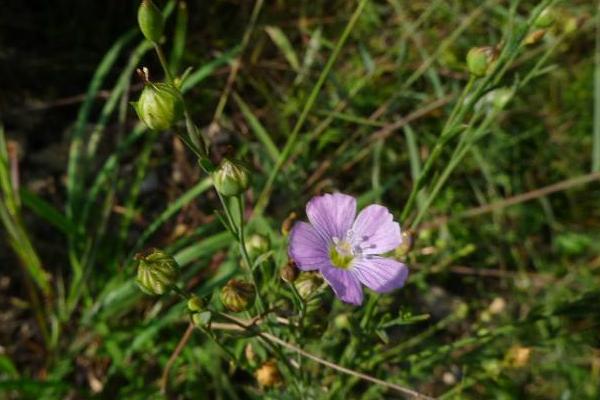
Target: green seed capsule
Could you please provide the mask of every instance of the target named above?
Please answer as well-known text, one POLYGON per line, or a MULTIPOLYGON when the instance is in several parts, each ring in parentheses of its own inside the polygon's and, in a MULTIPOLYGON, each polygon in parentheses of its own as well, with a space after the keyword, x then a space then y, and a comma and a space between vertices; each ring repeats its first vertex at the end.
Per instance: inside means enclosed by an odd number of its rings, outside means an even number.
POLYGON ((487 46, 479 47, 473 48, 468 52, 467 57, 467 65, 470 73, 478 77, 484 76, 491 70, 493 65, 497 58, 497 51, 493 47, 487 46))
POLYGON ((513 90, 509 88, 498 88, 491 92, 493 97, 492 98, 492 103, 494 107, 498 110, 502 110, 509 103, 512 98, 514 94, 513 90))
MULTIPOLYGON (((257 260, 257 258, 264 255, 269 252, 270 248, 270 241, 268 237, 260 234, 253 234, 245 240, 247 254, 251 260, 257 260)), ((244 258, 239 261, 242 268, 248 269, 249 267, 246 262, 244 258)))
POLYGON ((143 0, 138 9, 138 24, 145 38, 153 42, 158 42, 163 35, 164 27, 164 19, 158 7, 150 0, 143 0))
POLYGON ((187 304, 188 310, 193 313, 197 313, 203 310, 204 306, 203 300, 194 295, 188 300, 187 304))
POLYGON ((536 19, 534 23, 534 25, 538 28, 547 28, 551 26, 554 22, 556 18, 554 10, 550 7, 547 7, 542 11, 536 19))
POLYGON ((221 302, 229 311, 236 312, 244 311, 250 308, 254 303, 256 295, 256 291, 253 284, 240 280, 232 279, 221 289, 220 296, 221 302))
POLYGON ((299 272, 299 271, 294 262, 290 260, 280 269, 280 277, 284 282, 289 283, 294 283, 294 282, 298 276, 299 272))
POLYGON ((182 118, 184 108, 183 103, 183 99, 179 91, 172 85, 165 83, 147 83, 137 103, 133 103, 135 109, 140 119, 152 130, 161 131, 171 128, 176 122, 182 118))
POLYGON ((294 282, 294 285, 299 294, 301 298, 305 300, 312 296, 316 292, 323 282, 322 278, 318 274, 310 272, 301 272, 294 282))
POLYGON ((238 162, 227 159, 224 159, 213 174, 213 182, 215 187, 220 194, 227 197, 240 195, 242 193, 249 187, 249 174, 247 168, 238 162))
POLYGON ((192 322, 193 322, 195 326, 199 327, 204 328, 208 327, 211 321, 212 317, 212 313, 209 311, 205 311, 201 312, 192 314, 192 322))
POLYGON ((246 249, 251 259, 253 259, 269 251, 270 249, 270 241, 268 237, 260 234, 252 234, 246 241, 246 249))
POLYGON ((162 295, 172 288, 175 284, 179 276, 179 267, 175 259, 159 249, 152 249, 146 253, 135 255, 138 261, 136 282, 141 290, 150 295, 162 295))

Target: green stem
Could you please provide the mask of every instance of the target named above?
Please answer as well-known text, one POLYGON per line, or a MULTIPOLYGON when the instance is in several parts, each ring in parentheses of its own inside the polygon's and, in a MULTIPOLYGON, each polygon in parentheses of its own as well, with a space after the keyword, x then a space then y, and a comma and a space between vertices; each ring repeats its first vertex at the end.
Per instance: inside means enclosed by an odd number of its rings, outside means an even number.
POLYGON ((464 103, 467 96, 471 90, 475 82, 476 78, 471 76, 460 97, 450 115, 431 154, 428 158, 419 176, 413 186, 400 218, 401 221, 405 221, 413 208, 418 194, 421 189, 428 178, 432 170, 435 163, 440 156, 444 147, 452 138, 458 132, 456 128, 458 122, 462 120, 466 111, 469 107, 465 107, 464 103))
POLYGON ((176 285, 175 284, 172 288, 173 291, 177 294, 184 300, 186 301, 189 300, 190 296, 184 289, 182 289, 176 285))
POLYGON ((253 325, 248 326, 243 322, 225 313, 219 312, 215 313, 220 316, 226 320, 240 327, 245 331, 254 333, 270 347, 273 352, 277 354, 278 358, 282 361, 289 371, 294 377, 298 377, 296 371, 291 364, 279 346, 280 344, 275 343, 271 340, 270 335, 262 331, 258 327, 257 326, 255 330, 253 325))
POLYGON ((255 287, 257 299, 257 305, 258 311, 261 315, 265 309, 265 304, 263 300, 254 274, 252 260, 247 252, 245 240, 244 225, 244 205, 243 194, 235 198, 239 208, 240 219, 240 223, 238 229, 238 239, 241 253, 244 260, 248 268, 249 276, 252 282, 255 287))
POLYGON ((235 222, 235 220, 232 215, 229 209, 229 207, 225 199, 220 193, 219 191, 215 189, 220 201, 226 217, 231 233, 235 236, 236 240, 237 241, 239 237, 238 230, 238 226, 235 222))
POLYGON ((158 43, 154 42, 153 44, 163 70, 167 79, 168 83, 173 84, 174 84, 174 80, 167 63, 166 58, 162 49, 158 43))
MULTIPOLYGON (((459 143, 455 149, 445 169, 435 183, 429 195, 411 225, 413 229, 419 224, 451 173, 461 160, 462 160, 466 153, 473 143, 495 118, 498 112, 494 112, 489 115, 486 118, 474 132, 470 134, 473 121, 469 124, 469 127, 463 135, 459 143)), ((473 120, 477 117, 476 115, 473 120)))
POLYGON ((360 0, 359 4, 352 15, 317 81, 311 92, 299 117, 275 165, 272 170, 264 187, 257 201, 254 212, 255 216, 261 215, 268 203, 271 191, 276 177, 293 150, 301 130, 309 114, 313 107, 320 90, 339 55, 344 45, 360 16, 366 4, 370 0, 360 0))

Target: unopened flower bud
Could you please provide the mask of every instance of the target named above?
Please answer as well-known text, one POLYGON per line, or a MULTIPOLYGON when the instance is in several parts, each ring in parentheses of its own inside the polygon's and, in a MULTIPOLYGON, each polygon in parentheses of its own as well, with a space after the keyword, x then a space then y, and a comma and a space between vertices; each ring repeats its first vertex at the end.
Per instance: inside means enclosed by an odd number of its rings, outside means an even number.
POLYGON ((281 385, 283 381, 282 376, 277 365, 276 361, 270 360, 265 363, 257 370, 255 374, 258 384, 262 387, 266 388, 273 387, 281 385))
POLYGON ((136 281, 141 290, 150 295, 160 295, 166 292, 174 286, 179 276, 179 267, 174 258, 162 251, 157 249, 152 249, 146 253, 141 253, 134 256, 138 260, 136 281))
POLYGON ((289 260, 288 263, 281 268, 280 272, 280 276, 283 281, 287 283, 293 283, 296 279, 298 275, 299 271, 295 264, 292 260, 289 260))
POLYGON ((556 17, 554 11, 551 7, 547 7, 539 14, 534 23, 535 27, 540 28, 547 28, 551 26, 554 22, 556 17))
POLYGON ((498 88, 491 92, 493 94, 492 103, 494 107, 498 110, 502 110, 508 103, 512 98, 514 94, 513 90, 509 88, 498 88))
POLYGON ((256 295, 256 290, 253 284, 237 279, 230 279, 227 283, 221 290, 220 295, 221 302, 229 311, 236 312, 244 311, 250 308, 254 303, 256 295))
POLYGON ((468 305, 464 302, 459 302, 453 311, 453 315, 456 319, 460 320, 464 319, 468 315, 469 309, 468 305))
POLYGON ((402 231, 401 235, 402 241, 400 245, 396 248, 394 253, 397 258, 405 258, 412 249, 414 245, 414 235, 412 231, 406 230, 407 231, 402 231))
POLYGON ((560 19, 562 31, 566 34, 571 34, 577 31, 579 24, 578 18, 577 18, 573 16, 564 16, 566 17, 560 19))
POLYGON ((482 47, 477 47, 473 48, 468 52, 467 57, 467 65, 470 73, 478 77, 485 76, 491 69, 498 56, 497 50, 493 47, 489 46, 482 47))
POLYGON ((503 110, 512 98, 514 94, 513 89, 507 87, 503 87, 490 91, 480 98, 475 105, 475 110, 499 111, 503 110))
POLYGON ((160 10, 158 8, 151 0, 143 0, 138 9, 138 24, 145 38, 153 42, 158 42, 163 35, 164 27, 164 20, 160 10))
POLYGON ((340 314, 335 317, 334 322, 336 328, 340 330, 350 330, 351 326, 350 319, 348 314, 340 314))
POLYGON ((193 313, 197 313, 203 310, 204 308, 204 303, 201 298, 197 297, 199 296, 192 295, 192 297, 188 300, 187 305, 188 310, 193 313))
POLYGON ((312 294, 316 292, 323 282, 322 278, 318 274, 311 272, 301 272, 297 278, 294 282, 294 285, 299 294, 301 298, 305 300, 309 298, 312 294))
POLYGON ((227 197, 240 195, 242 193, 249 187, 249 176, 248 169, 240 163, 225 158, 213 174, 213 182, 218 192, 222 195, 227 197))
POLYGON ((194 325, 201 328, 205 328, 208 327, 211 321, 212 317, 212 313, 209 311, 203 311, 196 313, 192 314, 192 321, 194 325))
POLYGON ((546 33, 546 29, 540 29, 530 33, 523 41, 523 44, 529 46, 534 45, 538 43, 542 40, 546 33))
POLYGON ((252 234, 246 241, 246 249, 251 259, 253 259, 260 255, 264 254, 270 250, 270 242, 269 238, 263 235, 259 234, 252 234))
POLYGON ((283 236, 288 236, 293 226, 295 221, 298 217, 298 214, 295 212, 291 212, 288 216, 283 222, 281 228, 281 232, 283 236))
POLYGON ((173 85, 165 83, 155 83, 147 82, 143 90, 138 102, 132 103, 139 117, 150 129, 159 131, 168 129, 172 127, 174 123, 181 119, 183 115, 184 106, 181 94, 173 85))

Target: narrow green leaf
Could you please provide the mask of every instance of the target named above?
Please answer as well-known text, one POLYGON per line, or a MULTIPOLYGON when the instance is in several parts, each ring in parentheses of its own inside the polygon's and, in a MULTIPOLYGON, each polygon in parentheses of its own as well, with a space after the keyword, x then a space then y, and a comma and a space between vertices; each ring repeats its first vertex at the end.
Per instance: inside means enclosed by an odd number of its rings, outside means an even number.
POLYGON ((209 189, 212 185, 210 178, 205 178, 179 197, 166 208, 159 216, 155 218, 151 225, 144 231, 138 240, 133 250, 134 253, 142 247, 151 235, 155 232, 171 217, 184 206, 188 204, 205 191, 209 189))
POLYGON ((222 232, 183 249, 176 254, 174 256, 179 265, 184 266, 190 263, 194 260, 214 253, 216 251, 224 248, 230 245, 234 237, 228 232, 222 232))
POLYGON ((48 202, 25 188, 21 188, 20 195, 23 204, 37 215, 45 220, 65 234, 70 234, 74 233, 75 228, 71 221, 67 217, 48 202))
POLYGON ((249 107, 240 96, 234 93, 233 97, 239 108, 249 124, 256 137, 262 142, 270 156, 275 162, 279 159, 280 154, 278 149, 267 131, 249 107))
POLYGON ((240 47, 237 46, 224 53, 215 59, 205 64, 196 71, 192 72, 182 84, 181 91, 184 93, 190 90, 212 74, 219 67, 225 65, 231 61, 240 51, 240 47))
POLYGON ((264 29, 275 44, 280 50, 290 65, 297 73, 300 69, 300 64, 297 56, 290 42, 284 32, 280 28, 272 26, 268 26, 264 28, 264 29))
POLYGON ((16 367, 12 361, 8 356, 4 355, 0 355, 0 371, 9 376, 13 378, 17 378, 19 377, 19 373, 16 367))
POLYGON ((170 70, 177 74, 181 66, 181 64, 185 50, 188 26, 188 11, 187 4, 184 0, 177 3, 177 12, 175 22, 173 41, 169 64, 170 70))

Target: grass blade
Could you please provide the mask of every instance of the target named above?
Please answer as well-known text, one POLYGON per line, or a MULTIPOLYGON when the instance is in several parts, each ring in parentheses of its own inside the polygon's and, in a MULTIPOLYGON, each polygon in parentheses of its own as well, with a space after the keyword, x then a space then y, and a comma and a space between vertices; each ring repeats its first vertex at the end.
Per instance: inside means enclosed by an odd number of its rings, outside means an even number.
POLYGON ((259 197, 254 211, 254 215, 260 215, 266 207, 271 193, 272 187, 279 172, 295 147, 298 136, 306 120, 316 101, 317 97, 342 49, 360 16, 368 0, 361 0, 353 13, 318 79, 314 86, 294 127, 286 142, 286 143, 276 164, 269 175, 268 179, 259 197))
POLYGON ((593 144, 592 167, 592 172, 600 171, 600 2, 598 6, 598 11, 596 15, 596 45, 594 63, 595 63, 594 76, 594 111, 593 134, 593 144))
POLYGON ((259 120, 254 114, 250 108, 243 100, 240 96, 235 93, 233 95, 234 99, 256 136, 262 143, 265 147, 270 157, 276 162, 280 158, 280 153, 277 147, 274 143, 269 134, 259 120))
POLYGON ((20 193, 20 197, 24 205, 26 206, 37 215, 48 222, 63 233, 68 235, 75 233, 75 227, 72 222, 62 213, 44 199, 24 188, 21 188, 20 193))
POLYGON ((132 251, 131 256, 143 246, 153 233, 155 233, 167 220, 183 207, 188 204, 201 194, 207 190, 212 186, 211 178, 207 178, 199 182, 169 205, 159 216, 155 218, 151 225, 142 233, 132 251))
POLYGON ((175 23, 173 42, 170 58, 169 67, 176 75, 180 68, 185 49, 188 27, 188 12, 187 3, 184 1, 180 1, 177 6, 177 13, 175 23))
POLYGON ((212 74, 220 66, 226 65, 240 53, 240 46, 236 46, 213 60, 205 64, 196 71, 191 73, 183 83, 180 91, 184 93, 190 90, 212 74))
POLYGON ((297 72, 300 70, 300 64, 297 56, 289 40, 285 34, 280 28, 273 26, 268 26, 264 28, 271 39, 283 54, 286 59, 292 68, 297 72))

